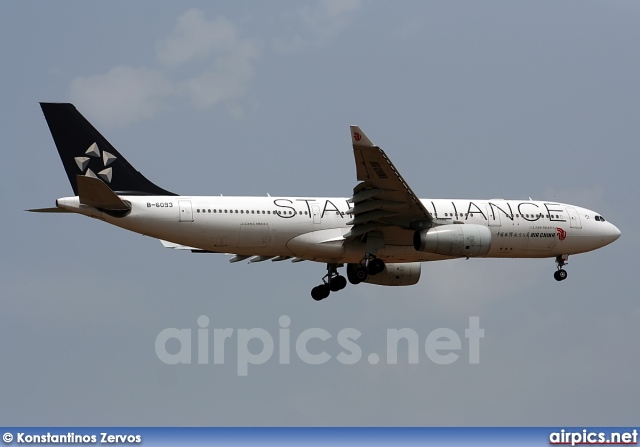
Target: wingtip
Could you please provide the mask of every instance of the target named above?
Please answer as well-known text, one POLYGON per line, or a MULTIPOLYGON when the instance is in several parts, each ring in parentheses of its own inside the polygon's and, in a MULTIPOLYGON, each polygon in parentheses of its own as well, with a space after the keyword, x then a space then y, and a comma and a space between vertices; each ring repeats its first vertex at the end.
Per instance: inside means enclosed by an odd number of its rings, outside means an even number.
POLYGON ((361 129, 358 125, 351 125, 350 127, 352 142, 353 146, 375 146, 371 141, 361 129))

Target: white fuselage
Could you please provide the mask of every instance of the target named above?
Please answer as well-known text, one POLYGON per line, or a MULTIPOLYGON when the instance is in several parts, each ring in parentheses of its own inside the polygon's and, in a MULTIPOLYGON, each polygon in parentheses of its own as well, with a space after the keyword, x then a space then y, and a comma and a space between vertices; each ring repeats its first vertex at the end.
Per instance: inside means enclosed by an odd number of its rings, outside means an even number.
MULTIPOLYGON (((80 204, 78 196, 58 199, 57 206, 66 210, 100 219, 128 230, 184 246, 206 251, 244 255, 292 257, 322 262, 343 263, 361 261, 365 249, 364 244, 354 243, 343 246, 343 236, 352 227, 348 223, 353 218, 347 212, 353 205, 345 198, 246 197, 198 196, 120 196, 131 204, 131 212, 124 217, 113 217, 94 208, 80 204)), ((489 227, 491 234, 491 247, 485 257, 528 258, 552 257, 587 252, 609 244, 619 237, 620 231, 593 211, 576 206, 552 202, 508 200, 421 199, 438 224, 454 223, 483 225, 489 227)), ((385 247, 377 251, 377 256, 387 262, 409 262, 451 259, 451 257, 416 251, 412 242, 414 231, 395 228, 385 233, 385 247)))

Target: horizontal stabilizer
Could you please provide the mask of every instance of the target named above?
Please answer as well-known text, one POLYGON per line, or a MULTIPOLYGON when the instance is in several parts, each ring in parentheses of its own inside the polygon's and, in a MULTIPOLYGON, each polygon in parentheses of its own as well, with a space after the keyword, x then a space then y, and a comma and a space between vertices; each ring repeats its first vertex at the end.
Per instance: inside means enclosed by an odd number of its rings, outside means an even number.
POLYGON ((53 207, 55 208, 45 208, 35 209, 25 210, 29 212, 46 213, 72 213, 72 212, 62 208, 53 207))
POLYGON ((131 207, 126 203, 117 195, 101 180, 97 178, 79 175, 76 178, 80 203, 97 208, 114 211, 128 211, 131 207))

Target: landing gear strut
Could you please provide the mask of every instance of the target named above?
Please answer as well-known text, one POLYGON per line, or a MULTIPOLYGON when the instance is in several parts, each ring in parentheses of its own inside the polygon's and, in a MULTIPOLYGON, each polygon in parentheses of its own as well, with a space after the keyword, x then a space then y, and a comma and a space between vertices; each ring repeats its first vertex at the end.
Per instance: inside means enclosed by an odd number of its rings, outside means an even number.
POLYGON ((323 278, 323 284, 315 287, 311 290, 311 295, 314 300, 320 301, 328 297, 331 291, 336 292, 345 288, 347 283, 347 281, 345 277, 338 274, 337 268, 342 266, 342 264, 328 263, 327 266, 327 274, 323 278))
POLYGON ((558 255, 555 261, 557 265, 557 270, 554 274, 554 278, 558 281, 562 281, 567 278, 567 272, 562 267, 567 264, 568 256, 569 255, 558 255))

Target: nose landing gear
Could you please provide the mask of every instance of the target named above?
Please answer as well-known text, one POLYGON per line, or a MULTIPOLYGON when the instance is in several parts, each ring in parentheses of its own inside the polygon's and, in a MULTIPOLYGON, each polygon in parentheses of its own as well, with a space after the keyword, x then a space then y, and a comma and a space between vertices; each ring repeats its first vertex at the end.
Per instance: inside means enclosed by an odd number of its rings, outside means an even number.
POLYGON ((558 271, 554 272, 554 277, 556 281, 562 281, 566 279, 567 277, 567 272, 562 267, 567 264, 568 256, 569 255, 558 255, 555 261, 557 265, 557 270, 558 271))

